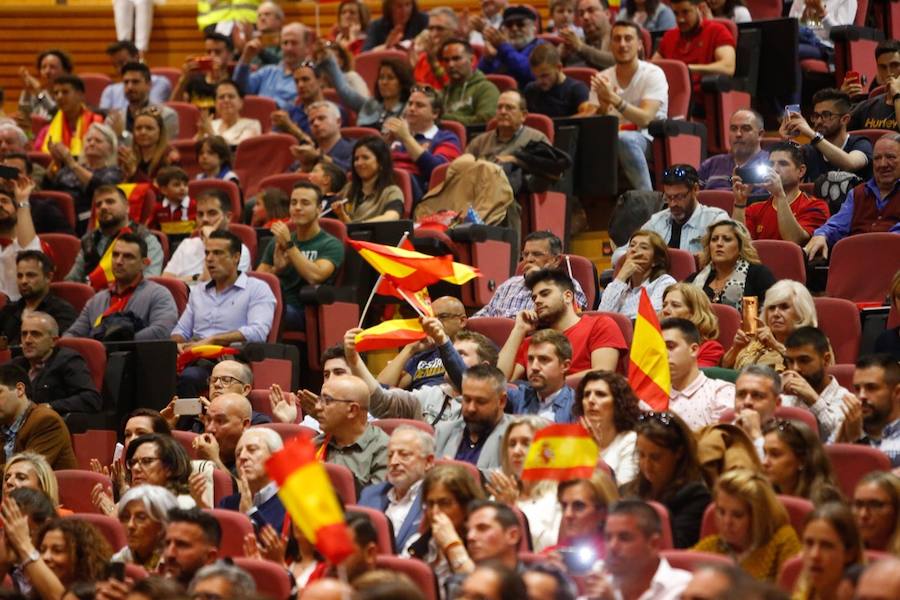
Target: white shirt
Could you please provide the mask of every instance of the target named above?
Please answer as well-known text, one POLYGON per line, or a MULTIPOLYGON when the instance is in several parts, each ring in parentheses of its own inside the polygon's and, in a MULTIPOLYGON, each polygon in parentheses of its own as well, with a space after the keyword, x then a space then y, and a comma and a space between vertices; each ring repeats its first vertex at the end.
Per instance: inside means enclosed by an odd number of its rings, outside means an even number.
POLYGON ((396 488, 391 488, 387 493, 388 505, 385 510, 385 514, 392 524, 394 532, 399 532, 410 511, 415 500, 419 494, 423 481, 422 479, 413 484, 401 500, 397 500, 396 495, 396 488))
MULTIPOLYGON (((857 10, 857 0, 825 0, 824 4, 826 15, 822 22, 823 28, 814 31, 817 35, 826 46, 833 47, 833 41, 830 40, 829 33, 832 27, 844 25, 853 25, 857 10)), ((806 6, 805 0, 794 0, 791 6, 788 16, 794 18, 801 19, 806 6)))
POLYGON ((214 134, 222 137, 229 146, 237 146, 241 142, 252 137, 259 136, 262 132, 260 123, 257 119, 245 118, 239 118, 232 126, 226 127, 223 119, 213 119, 211 124, 214 134))
POLYGON ((35 236, 31 242, 24 248, 20 246, 18 240, 14 238, 11 244, 0 250, 0 291, 7 296, 10 302, 15 302, 21 297, 17 286, 16 261, 16 257, 17 253, 23 250, 33 250, 42 251, 41 244, 38 236, 35 236))
POLYGON ((726 411, 734 408, 735 387, 732 383, 709 378, 701 371, 697 377, 683 390, 672 389, 670 395, 669 410, 681 417, 690 428, 695 431, 705 426, 719 423, 721 415, 726 411))
MULTIPOLYGON (((710 224, 724 220, 730 219, 730 215, 720 208, 701 204, 698 202, 687 221, 682 226, 679 248, 697 255, 702 249, 701 239, 710 224)), ((639 228, 643 230, 650 230, 659 234, 668 243, 671 238, 673 221, 670 210, 666 208, 652 215, 648 221, 639 228)), ((620 246, 613 252, 612 265, 627 251, 627 246, 620 246)))
POLYGON ((625 431, 618 434, 614 440, 601 453, 602 460, 614 471, 616 484, 620 486, 630 482, 637 476, 638 469, 636 457, 636 444, 637 434, 633 431, 625 431))
MULTIPOLYGON (((692 574, 684 570, 672 568, 665 558, 660 557, 660 563, 648 589, 637 600, 677 600, 688 583, 692 578, 692 574)), ((619 600, 623 598, 614 579, 615 597, 619 600)))
MULTIPOLYGON (((175 277, 186 277, 203 273, 205 258, 205 245, 200 236, 186 238, 182 241, 163 270, 164 273, 168 273, 175 277)), ((249 251, 246 246, 242 243, 241 254, 238 269, 245 274, 252 268, 249 251)))
POLYGON ((662 300, 665 289, 678 282, 669 274, 664 274, 651 281, 646 279, 639 287, 631 288, 631 283, 615 279, 603 290, 599 311, 614 312, 622 314, 633 320, 636 319, 641 295, 641 289, 645 288, 650 299, 654 310, 658 312, 662 309, 662 300))
MULTIPOLYGON (((652 100, 659 101, 660 105, 656 112, 655 119, 666 119, 668 109, 668 83, 664 73, 660 67, 648 61, 639 60, 637 70, 631 79, 627 87, 623 88, 617 79, 615 66, 603 70, 600 74, 608 79, 616 94, 632 105, 639 106, 643 100, 652 100)), ((614 108, 611 108, 608 114, 617 117, 621 124, 631 123, 614 108)), ((600 104, 596 94, 592 89, 589 100, 592 104, 600 104)), ((641 133, 649 139, 653 139, 646 129, 640 129, 641 133)))
POLYGON ((816 417, 819 425, 821 438, 832 444, 844 420, 843 405, 843 398, 851 392, 840 385, 835 377, 829 375, 830 381, 813 405, 808 406, 800 399, 793 395, 781 394, 782 405, 807 409, 816 417))
POLYGON ((517 499, 516 506, 526 515, 532 540, 533 551, 537 553, 557 543, 560 523, 562 514, 560 505, 557 498, 555 485, 546 493, 536 498, 530 499, 517 499))

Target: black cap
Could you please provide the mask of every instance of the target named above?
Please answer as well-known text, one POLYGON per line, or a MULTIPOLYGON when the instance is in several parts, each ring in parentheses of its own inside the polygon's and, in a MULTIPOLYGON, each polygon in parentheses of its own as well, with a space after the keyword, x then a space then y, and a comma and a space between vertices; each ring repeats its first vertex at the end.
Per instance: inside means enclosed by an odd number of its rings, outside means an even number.
POLYGON ((521 19, 528 19, 536 22, 538 20, 538 16, 530 7, 523 5, 514 5, 506 8, 503 12, 503 21, 504 23, 510 20, 521 19))

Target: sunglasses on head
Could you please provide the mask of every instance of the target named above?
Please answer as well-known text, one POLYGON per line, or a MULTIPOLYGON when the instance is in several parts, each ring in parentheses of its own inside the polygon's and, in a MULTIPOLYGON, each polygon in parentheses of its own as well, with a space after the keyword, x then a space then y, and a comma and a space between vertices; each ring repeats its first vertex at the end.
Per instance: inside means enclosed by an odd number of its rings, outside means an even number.
POLYGON ((673 421, 672 413, 665 411, 663 412, 649 411, 642 414, 638 417, 638 421, 643 423, 644 422, 655 421, 667 427, 672 425, 673 421))
POLYGON ((663 179, 664 183, 687 183, 692 184, 698 182, 699 177, 696 171, 693 167, 677 165, 676 166, 665 169, 663 173, 663 179))

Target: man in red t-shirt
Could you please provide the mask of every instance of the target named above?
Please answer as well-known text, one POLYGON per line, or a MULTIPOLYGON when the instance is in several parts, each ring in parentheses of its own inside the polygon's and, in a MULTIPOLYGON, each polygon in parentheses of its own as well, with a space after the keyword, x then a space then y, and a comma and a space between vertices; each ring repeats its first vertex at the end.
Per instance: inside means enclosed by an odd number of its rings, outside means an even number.
POLYGON ((574 286, 570 277, 563 271, 551 269, 541 269, 525 275, 525 284, 531 292, 535 309, 519 311, 513 330, 500 352, 498 366, 504 373, 509 381, 522 378, 526 371, 526 358, 531 334, 538 329, 547 328, 562 332, 569 340, 573 353, 568 375, 598 369, 615 371, 620 356, 627 348, 623 335, 614 321, 608 317, 600 315, 579 315, 574 310, 574 286))
POLYGON ((823 200, 807 196, 798 188, 806 171, 801 147, 788 142, 782 142, 769 149, 770 168, 755 164, 753 168, 765 168, 766 172, 759 185, 771 194, 766 200, 746 206, 753 185, 745 183, 736 174, 733 178, 734 208, 731 218, 745 224, 753 239, 770 239, 785 240, 804 245, 815 230, 826 222, 830 215, 827 203, 823 200))
POLYGON ((718 22, 702 18, 699 5, 702 0, 673 0, 671 7, 676 16, 677 27, 668 31, 663 35, 653 59, 661 58, 683 61, 690 71, 693 87, 693 99, 696 106, 703 106, 700 81, 703 76, 719 74, 733 76, 735 68, 735 38, 726 26, 718 22))

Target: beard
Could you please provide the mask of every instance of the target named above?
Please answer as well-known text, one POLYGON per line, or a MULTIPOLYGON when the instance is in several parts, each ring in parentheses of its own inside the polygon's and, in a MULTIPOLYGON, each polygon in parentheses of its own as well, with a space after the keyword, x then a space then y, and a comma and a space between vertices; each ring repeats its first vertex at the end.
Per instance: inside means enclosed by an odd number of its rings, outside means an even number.
POLYGON ((806 378, 807 381, 814 390, 820 390, 825 379, 826 373, 824 369, 812 374, 806 378))
POLYGON ((8 230, 12 229, 16 226, 17 222, 17 218, 15 214, 8 214, 4 216, 0 216, 0 230, 8 230))

